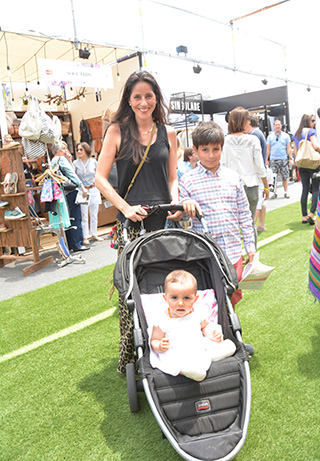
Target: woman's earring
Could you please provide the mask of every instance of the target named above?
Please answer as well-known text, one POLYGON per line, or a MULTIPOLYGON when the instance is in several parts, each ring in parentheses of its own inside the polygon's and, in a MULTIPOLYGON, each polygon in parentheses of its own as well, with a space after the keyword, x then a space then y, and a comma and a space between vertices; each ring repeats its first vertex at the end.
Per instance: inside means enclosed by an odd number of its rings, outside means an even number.
POLYGON ((129 103, 130 108, 131 107, 131 103, 129 103))

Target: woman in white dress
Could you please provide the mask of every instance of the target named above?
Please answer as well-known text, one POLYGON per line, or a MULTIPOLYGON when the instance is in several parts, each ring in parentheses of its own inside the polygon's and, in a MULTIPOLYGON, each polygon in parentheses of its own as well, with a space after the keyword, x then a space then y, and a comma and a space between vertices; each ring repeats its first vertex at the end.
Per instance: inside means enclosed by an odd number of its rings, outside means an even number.
POLYGON ((97 165, 97 161, 91 156, 91 148, 85 141, 77 144, 76 148, 78 159, 73 162, 76 173, 77 174, 88 191, 90 195, 89 204, 87 205, 81 205, 82 226, 83 236, 83 245, 89 245, 89 238, 96 241, 102 241, 103 239, 97 235, 98 216, 99 206, 101 203, 101 198, 100 191, 95 186, 94 182, 97 165), (89 214, 90 216, 90 231, 89 228, 89 214))

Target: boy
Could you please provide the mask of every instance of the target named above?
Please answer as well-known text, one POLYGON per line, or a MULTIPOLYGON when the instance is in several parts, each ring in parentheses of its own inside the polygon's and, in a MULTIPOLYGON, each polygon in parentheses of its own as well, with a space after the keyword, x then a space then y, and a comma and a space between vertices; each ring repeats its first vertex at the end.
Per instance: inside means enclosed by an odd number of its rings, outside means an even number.
MULTIPOLYGON (((227 255, 236 269, 239 281, 242 275, 242 248, 241 233, 249 262, 252 262, 255 251, 255 237, 249 205, 240 176, 234 171, 220 165, 221 154, 224 143, 224 134, 220 126, 213 122, 200 122, 192 134, 194 150, 198 155, 200 161, 197 168, 185 174, 179 184, 179 197, 185 210, 191 217, 195 218, 196 207, 206 220, 209 230, 213 237, 227 255)), ((242 290, 237 290, 232 296, 231 301, 233 306, 242 299, 242 290)), ((203 231, 201 223, 195 219, 193 219, 193 229, 199 232, 203 231)))
POLYGON ((217 361, 233 355, 236 349, 235 343, 228 339, 223 341, 220 326, 207 320, 208 310, 200 305, 195 311, 193 307, 198 298, 197 291, 197 283, 195 277, 189 272, 182 270, 175 270, 166 276, 164 298, 167 304, 166 309, 160 313, 157 324, 153 326, 150 342, 151 347, 150 360, 151 365, 174 376, 182 374, 191 379, 201 382, 206 376, 206 372, 209 368, 212 361, 217 361))

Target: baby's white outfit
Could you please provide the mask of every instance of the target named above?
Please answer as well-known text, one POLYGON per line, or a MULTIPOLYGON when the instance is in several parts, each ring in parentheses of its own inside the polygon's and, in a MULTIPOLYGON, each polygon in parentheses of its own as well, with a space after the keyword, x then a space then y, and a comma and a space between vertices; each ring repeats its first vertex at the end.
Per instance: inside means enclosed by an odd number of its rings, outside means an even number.
POLYGON ((208 318, 208 313, 207 309, 198 309, 183 317, 177 318, 170 318, 167 305, 159 314, 157 324, 164 333, 166 339, 170 339, 170 347, 168 351, 163 353, 157 354, 150 347, 150 362, 152 367, 161 369, 164 372, 175 376, 181 373, 193 379, 200 381, 204 379, 212 361, 220 360, 233 354, 236 348, 233 342, 228 340, 217 343, 203 336, 200 323, 208 318))

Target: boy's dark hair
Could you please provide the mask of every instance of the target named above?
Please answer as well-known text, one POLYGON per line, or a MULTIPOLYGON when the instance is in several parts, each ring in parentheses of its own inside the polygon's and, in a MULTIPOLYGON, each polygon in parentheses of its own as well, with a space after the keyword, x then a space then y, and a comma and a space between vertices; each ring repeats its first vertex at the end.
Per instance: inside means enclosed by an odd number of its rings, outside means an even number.
POLYGON ((248 110, 241 106, 239 106, 232 110, 229 115, 228 124, 228 131, 230 134, 243 132, 245 129, 246 123, 249 117, 249 113, 248 110))
POLYGON ((193 131, 192 136, 194 146, 195 146, 197 150, 200 145, 205 146, 209 144, 219 144, 222 148, 224 144, 224 134, 222 128, 216 123, 212 121, 208 122, 199 122, 195 130, 193 131))
POLYGON ((192 156, 193 152, 193 148, 192 147, 188 147, 184 149, 184 161, 186 162, 190 160, 188 159, 192 156))
POLYGON ((249 117, 250 123, 252 127, 259 127, 259 118, 257 116, 251 115, 249 117))

